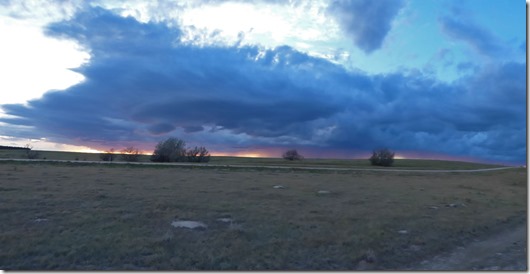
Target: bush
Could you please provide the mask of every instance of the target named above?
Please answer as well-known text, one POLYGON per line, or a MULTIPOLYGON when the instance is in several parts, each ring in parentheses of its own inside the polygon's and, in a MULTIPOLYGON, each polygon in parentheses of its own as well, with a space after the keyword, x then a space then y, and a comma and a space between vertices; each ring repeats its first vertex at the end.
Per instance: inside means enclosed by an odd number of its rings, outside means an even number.
POLYGON ((385 148, 384 149, 374 150, 372 155, 369 160, 370 161, 372 165, 379 166, 390 166, 393 164, 394 158, 394 153, 389 150, 385 148))
POLYGON ((139 150, 137 149, 132 146, 126 148, 121 151, 122 153, 121 158, 123 161, 132 162, 137 162, 139 159, 139 150))
POLYGON ((26 151, 26 155, 27 159, 38 159, 40 154, 38 153, 40 152, 34 151, 31 149, 33 148, 30 144, 26 144, 26 146, 24 147, 26 151))
POLYGON ((293 149, 285 152, 282 156, 284 159, 293 161, 294 160, 302 160, 303 158, 303 156, 298 153, 297 150, 293 149))
POLYGON ((167 141, 162 141, 158 143, 150 159, 154 162, 177 162, 186 160, 186 156, 185 143, 183 140, 171 137, 166 140, 167 141))
POLYGON ((187 161, 192 162, 208 162, 210 159, 210 155, 208 151, 205 147, 196 147, 188 149, 186 153, 187 161))
POLYGON ((165 141, 158 143, 150 159, 154 162, 208 162, 210 159, 210 155, 208 151, 205 147, 198 147, 190 148, 186 150, 184 147, 186 142, 177 138, 170 137, 165 141))
POLYGON ((27 150, 26 153, 27 158, 30 159, 38 159, 40 155, 39 152, 31 150, 27 150))
POLYGON ((112 147, 111 149, 107 151, 104 153, 100 154, 100 159, 103 161, 113 161, 115 158, 114 150, 112 147))

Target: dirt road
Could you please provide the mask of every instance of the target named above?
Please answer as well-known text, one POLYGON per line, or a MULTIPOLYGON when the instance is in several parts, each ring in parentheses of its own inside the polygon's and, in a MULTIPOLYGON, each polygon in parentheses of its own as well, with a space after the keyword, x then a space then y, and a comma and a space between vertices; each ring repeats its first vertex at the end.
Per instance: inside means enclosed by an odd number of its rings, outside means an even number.
POLYGON ((523 224, 503 232, 482 240, 478 240, 465 246, 458 247, 448 253, 442 254, 428 260, 423 261, 418 265, 410 268, 407 270, 509 270, 527 270, 527 226, 523 224))

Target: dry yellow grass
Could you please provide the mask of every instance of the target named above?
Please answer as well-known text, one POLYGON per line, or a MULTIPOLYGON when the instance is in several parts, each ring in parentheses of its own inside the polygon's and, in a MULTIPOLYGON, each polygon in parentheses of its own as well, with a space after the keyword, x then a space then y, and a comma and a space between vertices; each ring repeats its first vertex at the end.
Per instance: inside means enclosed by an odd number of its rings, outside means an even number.
POLYGON ((175 167, 141 167, 57 164, 43 163, 0 163, 0 269, 81 269, 88 270, 163 269, 167 270, 214 269, 355 269, 362 260, 375 259, 372 267, 382 269, 398 269, 472 238, 492 234, 513 224, 525 221, 527 202, 526 169, 515 169, 481 173, 436 174, 356 172, 218 169, 175 167), (203 221, 209 228, 201 231, 173 228, 169 224, 175 219, 203 221), (234 219, 233 225, 216 221, 222 217, 234 219), (329 190, 330 194, 317 195, 318 190, 329 190), (286 189, 273 189, 274 185, 284 185, 286 189))

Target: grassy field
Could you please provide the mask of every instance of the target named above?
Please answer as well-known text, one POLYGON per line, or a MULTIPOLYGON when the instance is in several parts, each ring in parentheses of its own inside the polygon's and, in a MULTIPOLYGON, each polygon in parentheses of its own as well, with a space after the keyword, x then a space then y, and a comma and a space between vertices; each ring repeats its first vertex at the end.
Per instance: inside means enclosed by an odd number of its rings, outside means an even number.
MULTIPOLYGON (((385 169, 385 167, 372 166, 367 159, 305 159, 301 161, 289 161, 279 158, 256 158, 234 157, 212 157, 210 163, 214 164, 241 165, 274 166, 304 166, 327 167, 352 168, 376 168, 385 169)), ((474 169, 498 167, 500 165, 494 165, 478 163, 435 160, 403 159, 395 159, 392 169, 449 169, 453 170, 474 169)))
MULTIPOLYGON (((221 165, 242 165, 265 166, 299 166, 322 167, 355 168, 378 168, 385 169, 385 167, 372 166, 367 159, 305 159, 301 161, 288 161, 281 158, 261 158, 241 157, 213 156, 208 164, 221 165)), ((478 163, 450 161, 434 160, 402 159, 396 159, 392 167, 394 169, 452 169, 459 170, 497 167, 500 165, 494 165, 478 163)), ((39 151, 39 159, 56 160, 98 161, 100 161, 99 154, 91 153, 65 152, 49 151, 39 151)), ((26 151, 4 150, 0 150, 0 159, 26 159, 26 151)), ((138 162, 149 162, 150 155, 141 155, 138 162)), ((119 155, 115 161, 120 161, 119 155)))
MULTIPOLYGON (((36 150, 39 154, 39 159, 60 160, 70 160, 93 161, 100 161, 100 154, 94 153, 67 152, 59 151, 42 151, 36 150)), ((0 149, 0 159, 23 159, 27 158, 26 155, 26 151, 20 150, 12 150, 0 149)), ((142 159, 144 161, 149 161, 149 156, 143 156, 142 159)))
MULTIPOLYGON (((321 172, 278 170, 243 170, 239 169, 156 166, 108 166, 42 162, 34 163, 0 162, 0 269, 26 270, 45 269, 80 270, 229 270, 298 269, 313 270, 330 269, 351 270, 363 267, 378 269, 399 269, 477 237, 489 235, 526 221, 527 197, 527 172, 523 168, 480 173, 445 173, 441 174, 356 172, 321 172), (209 228, 201 230, 175 228, 170 225, 173 220, 191 220, 204 222, 209 228), (231 218, 231 223, 219 222, 218 218, 231 218), (283 185, 285 189, 274 189, 274 185, 283 185), (331 191, 327 194, 317 194, 321 190, 331 191)), ((252 164, 278 160, 258 159, 252 164)), ((241 159, 223 158, 224 163, 241 159)), ((451 163, 439 162, 444 168, 451 163)))

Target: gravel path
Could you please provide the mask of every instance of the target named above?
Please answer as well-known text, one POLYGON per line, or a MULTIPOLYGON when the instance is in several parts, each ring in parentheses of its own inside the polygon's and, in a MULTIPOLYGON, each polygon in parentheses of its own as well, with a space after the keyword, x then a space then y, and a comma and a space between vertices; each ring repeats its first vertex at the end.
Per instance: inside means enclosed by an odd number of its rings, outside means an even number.
POLYGON ((527 229, 526 224, 523 224, 483 240, 474 242, 462 247, 458 247, 451 252, 439 255, 431 259, 423 261, 417 266, 413 267, 407 270, 445 270, 449 271, 454 270, 466 271, 473 270, 512 270, 527 271, 527 229))

